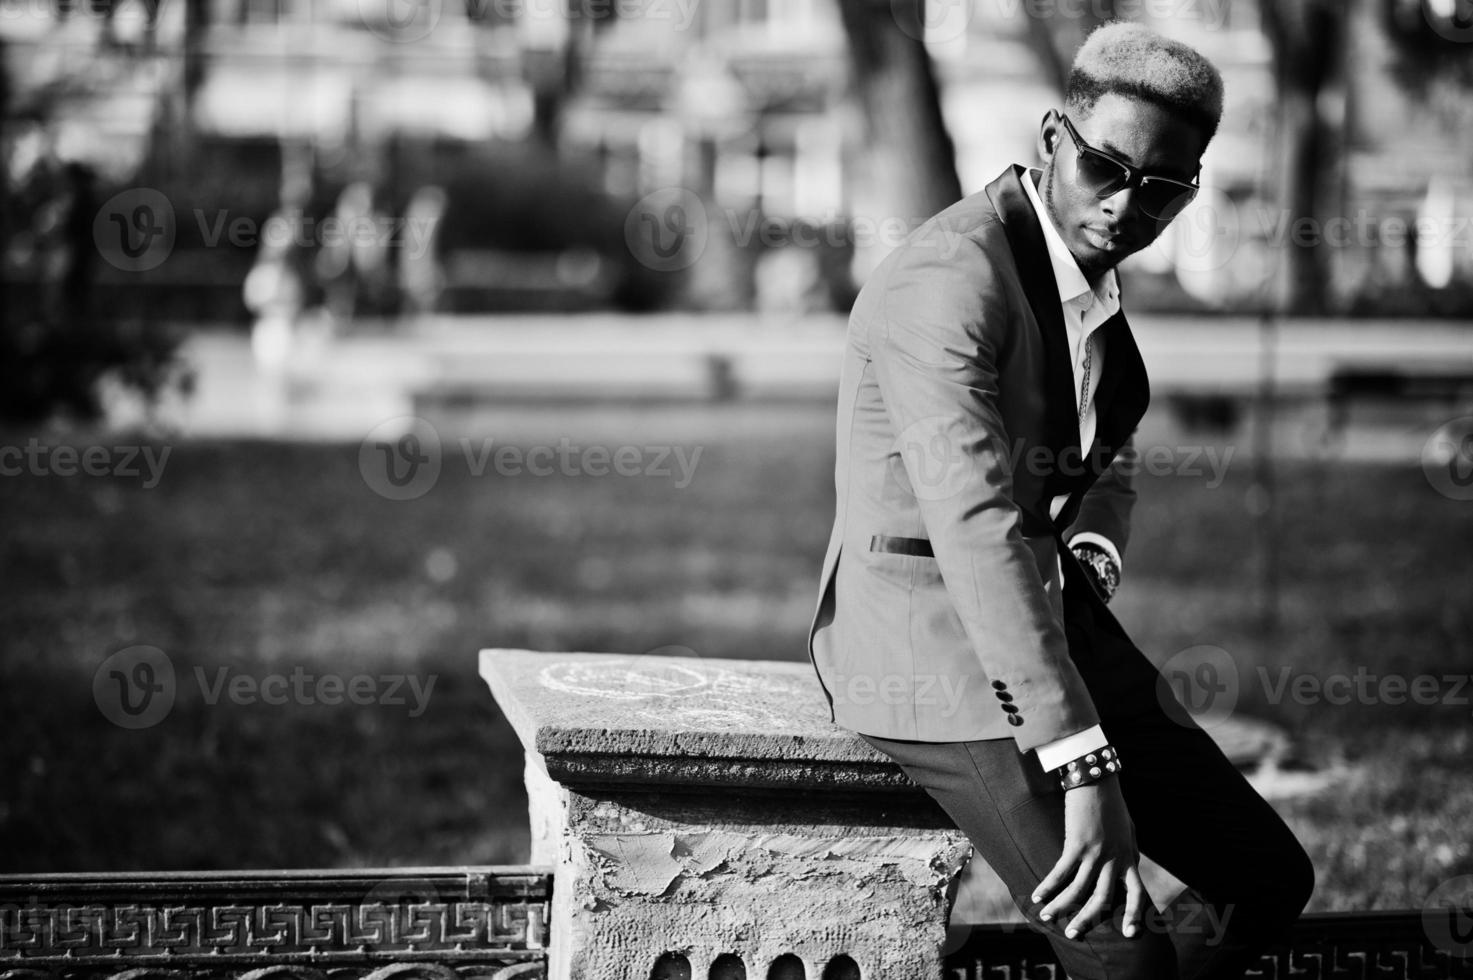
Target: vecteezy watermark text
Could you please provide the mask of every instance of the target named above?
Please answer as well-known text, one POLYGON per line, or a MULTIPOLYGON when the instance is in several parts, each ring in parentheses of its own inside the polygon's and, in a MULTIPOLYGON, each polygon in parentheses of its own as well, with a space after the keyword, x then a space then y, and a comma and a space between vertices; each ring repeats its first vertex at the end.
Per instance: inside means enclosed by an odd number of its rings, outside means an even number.
MULTIPOLYGON (((195 207, 190 213, 200 242, 209 249, 221 246, 253 250, 263 244, 275 248, 300 247, 397 249, 415 260, 427 254, 434 237, 437 220, 375 213, 345 216, 332 214, 318 218, 301 212, 275 214, 263 221, 224 209, 212 211, 195 207)), ((120 191, 101 206, 93 222, 93 238, 101 256, 113 266, 125 272, 146 272, 158 267, 170 256, 177 242, 181 218, 168 197, 154 188, 136 187, 120 191)))
POLYGON ((408 707, 408 717, 417 718, 425 712, 438 675, 374 674, 361 673, 345 676, 333 673, 312 674, 300 666, 294 667, 290 674, 272 673, 257 677, 220 666, 209 672, 197 665, 192 672, 206 705, 216 706, 222 696, 238 705, 262 704, 276 706, 288 704, 333 706, 347 703, 362 706, 408 707))
POLYGON ((1292 703, 1301 706, 1434 706, 1468 708, 1473 705, 1473 675, 1462 673, 1421 673, 1375 672, 1362 665, 1349 672, 1309 672, 1286 665, 1255 665, 1251 672, 1240 668, 1235 657, 1219 646, 1198 645, 1177 652, 1160 667, 1159 697, 1169 710, 1168 698, 1185 708, 1199 727, 1210 728, 1228 719, 1251 687, 1262 702, 1274 706, 1292 703))
POLYGON ((1097 444, 1088 451, 1069 445, 1059 450, 1018 438, 988 454, 975 448, 980 438, 949 416, 921 417, 901 431, 891 445, 895 470, 904 470, 913 492, 924 500, 946 499, 987 481, 990 468, 1016 475, 1080 477, 1090 472, 1103 473, 1107 468, 1121 476, 1133 476, 1142 471, 1152 476, 1204 478, 1207 490, 1221 486, 1237 447, 1233 445, 1153 445, 1142 448, 1124 447, 1116 454, 1097 444))
POLYGON ((1467 216, 1419 217, 1409 220, 1397 214, 1374 214, 1366 210, 1324 218, 1305 216, 1294 217, 1291 212, 1281 209, 1259 209, 1258 218, 1264 238, 1275 248, 1282 248, 1286 241, 1300 248, 1311 248, 1323 244, 1332 248, 1371 247, 1404 248, 1414 237, 1419 246, 1446 245, 1458 249, 1473 247, 1473 219, 1467 216))
MULTIPOLYGON (((202 702, 214 708, 223 700, 240 706, 261 705, 337 706, 345 704, 407 709, 409 718, 419 718, 426 710, 438 677, 434 674, 312 672, 299 665, 286 672, 276 671, 255 675, 225 664, 211 668, 196 664, 190 672, 202 702)), ((110 721, 125 729, 145 729, 161 723, 171 712, 181 691, 173 659, 156 646, 136 645, 118 651, 105 659, 93 675, 93 698, 100 712, 110 721)))
POLYGON ((1301 705, 1324 703, 1337 706, 1353 704, 1366 705, 1382 704, 1395 706, 1410 703, 1424 706, 1439 705, 1468 707, 1470 675, 1449 673, 1407 675, 1395 673, 1376 674, 1358 666, 1353 674, 1337 673, 1322 675, 1297 672, 1290 666, 1282 666, 1272 670, 1260 665, 1255 671, 1270 704, 1278 704, 1288 700, 1301 705))
POLYGON ((513 23, 529 19, 577 19, 585 22, 608 21, 631 22, 637 20, 663 21, 669 23, 675 31, 687 30, 693 23, 698 0, 468 0, 468 9, 479 20, 486 20, 489 14, 495 14, 501 21, 513 23))
MULTIPOLYGON (((611 446, 600 444, 579 444, 564 436, 554 445, 545 444, 528 446, 499 442, 493 436, 476 439, 461 437, 456 444, 468 474, 478 478, 490 472, 503 477, 535 476, 600 477, 609 476, 671 479, 678 490, 691 484, 704 447, 656 444, 611 446)), ((359 472, 370 489, 389 500, 407 500, 421 497, 435 485, 448 458, 437 430, 426 420, 412 415, 385 421, 368 434, 359 448, 359 472)))
POLYGON ((217 247, 222 240, 235 248, 255 248, 262 242, 273 247, 293 246, 308 247, 376 246, 382 248, 401 248, 412 258, 422 257, 428 247, 436 225, 434 220, 403 216, 397 217, 378 214, 347 216, 328 215, 318 219, 306 214, 272 216, 262 223, 243 215, 232 216, 225 209, 209 214, 202 209, 193 209, 201 240, 208 247, 217 247))
POLYGON ((97 445, 78 447, 66 445, 45 445, 33 436, 22 446, 0 444, 0 476, 14 476, 69 477, 77 475, 126 479, 140 478, 143 489, 153 489, 160 482, 172 447, 140 445, 107 446, 97 445))
POLYGON ((927 709, 936 708, 934 714, 944 718, 954 717, 960 704, 968 677, 907 672, 879 674, 863 673, 833 673, 824 675, 825 685, 836 704, 869 705, 913 705, 927 709))
POLYGON ((998 20, 1016 21, 1021 18, 1036 20, 1088 20, 1096 23, 1114 19, 1182 22, 1197 20, 1205 30, 1220 30, 1226 22, 1228 0, 933 0, 918 4, 911 0, 891 0, 892 13, 901 30, 916 39, 936 43, 955 41, 968 33, 973 21, 981 14, 989 23, 998 20))

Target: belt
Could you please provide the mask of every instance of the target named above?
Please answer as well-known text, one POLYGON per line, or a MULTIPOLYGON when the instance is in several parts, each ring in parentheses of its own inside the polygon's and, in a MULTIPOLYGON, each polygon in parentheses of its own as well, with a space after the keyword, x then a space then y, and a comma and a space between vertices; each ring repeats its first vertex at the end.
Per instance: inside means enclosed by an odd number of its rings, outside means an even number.
POLYGON ((872 536, 869 548, 870 551, 926 557, 934 557, 932 546, 928 539, 892 536, 876 534, 872 536))

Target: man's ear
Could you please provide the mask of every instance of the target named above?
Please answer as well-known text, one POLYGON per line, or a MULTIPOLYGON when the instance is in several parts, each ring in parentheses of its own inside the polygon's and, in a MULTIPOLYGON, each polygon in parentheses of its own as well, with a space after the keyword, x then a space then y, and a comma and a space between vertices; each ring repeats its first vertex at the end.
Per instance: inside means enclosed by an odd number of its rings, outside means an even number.
POLYGON ((1041 159, 1045 162, 1051 161, 1053 154, 1057 150, 1062 132, 1062 127, 1059 115, 1056 110, 1050 109, 1041 120, 1037 144, 1037 151, 1041 159))

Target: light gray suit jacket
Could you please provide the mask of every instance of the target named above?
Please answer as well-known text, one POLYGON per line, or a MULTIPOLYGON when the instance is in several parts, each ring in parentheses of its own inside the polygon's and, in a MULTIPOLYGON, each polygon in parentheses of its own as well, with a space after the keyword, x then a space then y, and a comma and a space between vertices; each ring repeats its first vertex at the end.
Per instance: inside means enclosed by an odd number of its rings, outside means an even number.
POLYGON ((1027 173, 1015 165, 984 188, 931 218, 883 261, 861 290, 850 316, 840 385, 836 447, 836 516, 823 564, 807 648, 837 725, 894 740, 944 741, 1012 737, 1022 752, 1101 722, 1111 711, 1131 712, 1157 696, 1158 675, 1106 608, 1061 540, 1062 529, 1095 531, 1125 550, 1134 495, 1130 480, 1131 436, 1150 399, 1145 369, 1122 310, 1100 327, 1109 352, 1096 393, 1098 429, 1089 452, 1081 452, 1066 330, 1042 230, 1020 183, 1027 173), (1071 494, 1057 520, 1049 519, 1049 501, 1061 492, 1071 494))

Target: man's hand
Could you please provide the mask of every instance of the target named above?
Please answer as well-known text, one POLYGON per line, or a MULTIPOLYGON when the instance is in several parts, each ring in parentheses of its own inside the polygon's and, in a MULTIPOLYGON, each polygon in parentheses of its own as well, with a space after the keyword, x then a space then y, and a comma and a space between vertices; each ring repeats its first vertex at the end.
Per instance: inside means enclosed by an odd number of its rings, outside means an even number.
POLYGON ((1068 938, 1077 938, 1108 914, 1108 906, 1117 879, 1125 878, 1126 898, 1122 931, 1127 938, 1139 934, 1143 906, 1148 897, 1138 871, 1138 856, 1133 826, 1116 776, 1065 791, 1065 840, 1060 860, 1034 891, 1032 902, 1049 902, 1039 913, 1046 922, 1083 903, 1066 928, 1068 938))

